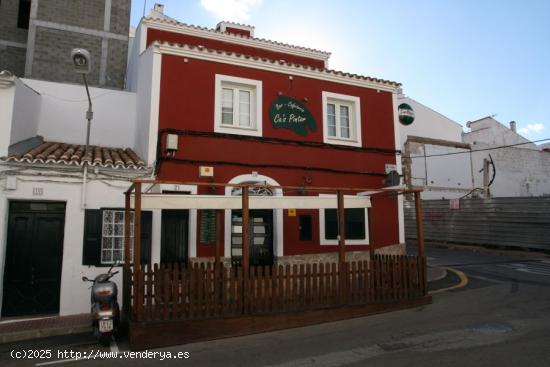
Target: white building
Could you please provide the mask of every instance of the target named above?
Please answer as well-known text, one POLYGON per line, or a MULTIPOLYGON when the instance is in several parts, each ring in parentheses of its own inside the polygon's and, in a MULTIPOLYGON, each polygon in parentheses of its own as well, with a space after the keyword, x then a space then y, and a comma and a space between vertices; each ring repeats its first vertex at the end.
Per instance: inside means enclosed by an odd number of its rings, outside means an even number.
POLYGON ((416 101, 410 98, 402 97, 403 103, 409 104, 415 112, 415 121, 410 125, 401 127, 401 137, 403 145, 403 168, 405 183, 411 187, 420 187, 424 189, 422 199, 453 199, 471 196, 500 197, 541 196, 550 195, 550 154, 517 133, 515 121, 508 128, 490 116, 466 123, 470 131, 466 133, 462 133, 462 126, 416 101))
POLYGON ((90 143, 93 148, 88 155, 84 154, 86 131, 85 113, 88 103, 84 86, 23 79, 4 74, 0 79, 0 215, 0 297, 3 317, 10 316, 57 313, 64 315, 86 312, 89 308, 89 288, 81 280, 82 276, 93 277, 106 269, 90 265, 107 266, 121 254, 119 232, 122 212, 115 211, 124 207, 124 192, 132 179, 151 175, 151 163, 141 159, 134 151, 136 147, 148 145, 137 141, 136 126, 136 108, 137 94, 123 91, 90 88, 94 113, 91 130, 90 143), (92 222, 98 215, 111 216, 113 225, 107 226, 106 221, 92 222), (100 208, 115 209, 100 212, 100 208), (85 174, 86 163, 90 167, 85 174), (101 231, 108 235, 101 237, 101 231))

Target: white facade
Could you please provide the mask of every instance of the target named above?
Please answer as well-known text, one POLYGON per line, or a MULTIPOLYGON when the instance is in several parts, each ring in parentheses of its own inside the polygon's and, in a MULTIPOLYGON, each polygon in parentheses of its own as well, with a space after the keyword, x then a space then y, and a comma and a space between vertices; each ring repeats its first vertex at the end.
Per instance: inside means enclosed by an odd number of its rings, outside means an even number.
POLYGON ((550 153, 539 150, 537 146, 514 131, 514 126, 508 128, 491 117, 469 122, 470 132, 463 134, 462 141, 457 139, 458 133, 454 124, 443 124, 440 114, 418 105, 409 103, 415 111, 416 116, 422 116, 419 120, 415 119, 412 125, 401 129, 409 132, 403 151, 404 170, 406 182, 411 186, 423 188, 422 199, 455 199, 470 195, 498 197, 541 196, 550 195, 550 153), (490 165, 486 175, 483 171, 486 163, 492 159, 494 166, 490 165), (513 145, 515 146, 503 148, 494 148, 513 145), (494 181, 488 186, 494 175, 494 181), (430 129, 431 124, 436 128, 430 129))
POLYGON ((400 125, 401 147, 406 141, 408 136, 414 136, 458 142, 462 142, 463 127, 458 123, 409 97, 402 95, 398 95, 397 100, 397 105, 405 103, 411 106, 415 114, 414 122, 410 125, 406 126, 400 125))

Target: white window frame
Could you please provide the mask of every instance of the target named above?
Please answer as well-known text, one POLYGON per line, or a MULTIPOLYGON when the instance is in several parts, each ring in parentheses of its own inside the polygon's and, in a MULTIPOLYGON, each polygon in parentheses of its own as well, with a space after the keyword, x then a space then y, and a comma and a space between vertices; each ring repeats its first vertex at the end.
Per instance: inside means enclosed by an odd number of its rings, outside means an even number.
MULTIPOLYGON (((326 239, 325 232, 325 209, 319 209, 319 236, 321 245, 338 245, 338 240, 326 239)), ((355 240, 345 239, 345 245, 369 245, 370 241, 368 208, 365 208, 365 239, 355 240)), ((334 197, 336 200, 336 195, 328 194, 319 194, 319 197, 334 197)))
MULTIPOLYGON (((214 118, 214 132, 242 135, 257 136, 262 136, 262 81, 225 75, 219 74, 215 74, 215 95, 214 118), (222 124, 222 106, 223 88, 229 88, 236 89, 240 88, 251 92, 250 101, 250 127, 222 124)), ((238 109, 233 109, 234 116, 238 116, 238 109)), ((239 104, 234 100, 234 106, 239 104)))
MULTIPOLYGON (((362 145, 361 128, 361 113, 360 98, 356 96, 347 95, 323 91, 322 93, 323 125, 323 139, 324 143, 331 144, 361 147, 362 145), (338 105, 344 105, 349 107, 350 138, 336 137, 329 136, 328 123, 328 103, 336 104, 336 111, 339 110, 338 105)), ((338 118, 336 124, 337 135, 339 135, 340 130, 338 118)))
MULTIPOLYGON (((117 238, 122 239, 121 258, 120 262, 121 264, 125 262, 124 255, 124 225, 125 209, 102 209, 101 212, 101 240, 100 263, 103 265, 110 265, 115 263, 115 260, 108 261, 104 260, 103 251, 111 251, 111 259, 113 259, 115 250, 120 250, 115 248, 115 243, 117 238), (107 212, 112 212, 113 218, 113 223, 105 223, 104 219, 107 212), (110 224, 114 225, 113 226, 113 235, 105 235, 106 225, 110 224), (104 248, 106 238, 112 238, 112 244, 111 248, 104 248), (122 213, 122 223, 115 222, 116 213, 122 213), (114 227, 118 225, 122 227, 122 234, 116 235, 114 227)), ((133 259, 134 228, 134 216, 131 212, 130 231, 130 255, 133 259)))

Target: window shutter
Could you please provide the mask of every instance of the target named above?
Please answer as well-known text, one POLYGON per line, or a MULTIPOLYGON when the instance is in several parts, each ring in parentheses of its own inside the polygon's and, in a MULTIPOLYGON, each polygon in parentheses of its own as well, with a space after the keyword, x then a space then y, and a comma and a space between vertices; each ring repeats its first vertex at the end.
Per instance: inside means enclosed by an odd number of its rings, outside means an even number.
POLYGON ((97 209, 85 210, 84 225, 83 254, 83 259, 82 261, 83 265, 93 265, 97 266, 100 265, 101 244, 102 236, 102 211, 97 209))
POLYGON ((140 258, 142 264, 150 264, 151 260, 151 253, 152 231, 152 211, 142 211, 141 216, 141 260, 140 258))

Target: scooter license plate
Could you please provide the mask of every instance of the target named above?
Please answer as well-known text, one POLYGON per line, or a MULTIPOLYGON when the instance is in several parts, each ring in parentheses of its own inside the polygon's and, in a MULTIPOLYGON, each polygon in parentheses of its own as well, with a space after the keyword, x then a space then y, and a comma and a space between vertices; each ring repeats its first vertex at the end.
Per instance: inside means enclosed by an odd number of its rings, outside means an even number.
POLYGON ((113 320, 111 319, 107 319, 105 320, 99 320, 99 332, 103 333, 105 332, 109 332, 113 330, 113 320))

